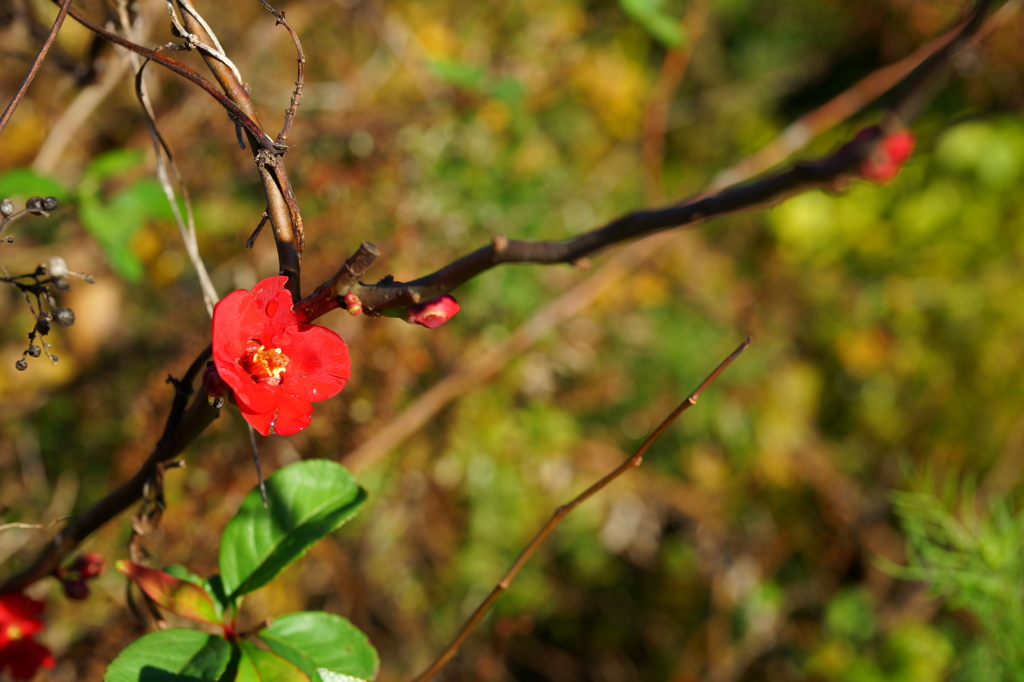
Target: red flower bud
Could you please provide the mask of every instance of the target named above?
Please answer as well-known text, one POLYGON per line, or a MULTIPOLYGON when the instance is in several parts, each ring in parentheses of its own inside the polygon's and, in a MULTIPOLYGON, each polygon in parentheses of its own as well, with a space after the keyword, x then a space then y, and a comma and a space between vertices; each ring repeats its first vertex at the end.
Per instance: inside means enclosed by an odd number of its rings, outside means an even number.
POLYGON ((345 307, 352 316, 358 315, 362 312, 363 308, 360 300, 357 295, 352 292, 347 292, 344 297, 345 307))
POLYGON ((210 405, 218 409, 224 405, 225 399, 231 398, 232 394, 230 386, 219 377, 214 361, 209 361, 202 377, 202 385, 207 389, 208 401, 210 405))
POLYGON ((435 328, 443 324, 453 317, 460 309, 459 303, 450 295, 446 294, 429 301, 409 307, 406 313, 406 321, 412 324, 418 324, 430 328, 435 328))
POLYGON ((105 569, 105 562, 103 556, 96 552, 87 552, 77 557, 71 564, 71 568, 78 571, 82 578, 90 579, 98 576, 105 569))
POLYGON ((889 181, 896 177, 902 166, 910 156, 915 146, 915 139, 913 133, 908 130, 904 130, 892 134, 882 139, 878 144, 871 157, 863 162, 860 167, 860 172, 865 179, 881 184, 889 181))

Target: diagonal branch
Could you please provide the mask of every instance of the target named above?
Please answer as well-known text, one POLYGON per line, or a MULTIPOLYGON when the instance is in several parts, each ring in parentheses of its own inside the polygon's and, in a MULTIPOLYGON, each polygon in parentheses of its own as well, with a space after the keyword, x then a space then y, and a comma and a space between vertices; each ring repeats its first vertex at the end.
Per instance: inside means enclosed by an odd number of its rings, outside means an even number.
POLYGON ((500 595, 509 588, 511 583, 522 568, 565 516, 627 471, 640 465, 646 452, 684 411, 696 403, 703 392, 753 341, 749 336, 661 423, 632 456, 628 458, 612 471, 592 485, 568 503, 557 508, 550 520, 532 539, 502 578, 462 627, 452 641, 433 664, 423 673, 415 678, 414 682, 425 682, 433 677, 457 652, 460 646, 488 612, 500 595))
POLYGON ((60 8, 49 33, 15 94, 0 118, 0 133, 4 129, 27 91, 61 28, 70 8, 72 0, 64 0, 60 4, 60 8))
POLYGON ((448 293, 472 278, 498 265, 514 263, 550 264, 575 263, 610 246, 670 229, 693 227, 713 218, 772 205, 798 193, 820 188, 836 189, 849 177, 858 175, 860 165, 871 156, 880 140, 914 120, 948 70, 951 58, 967 45, 980 27, 990 4, 989 0, 979 0, 954 39, 935 52, 901 82, 902 92, 879 125, 860 132, 855 138, 831 154, 817 160, 795 162, 787 169, 775 172, 753 181, 731 186, 714 193, 699 195, 670 206, 630 213, 594 230, 565 241, 521 241, 499 236, 490 244, 456 260, 435 272, 410 282, 399 282, 387 279, 372 285, 359 282, 343 287, 337 286, 337 277, 324 284, 297 305, 311 319, 341 305, 346 293, 354 293, 367 311, 407 307, 448 293))

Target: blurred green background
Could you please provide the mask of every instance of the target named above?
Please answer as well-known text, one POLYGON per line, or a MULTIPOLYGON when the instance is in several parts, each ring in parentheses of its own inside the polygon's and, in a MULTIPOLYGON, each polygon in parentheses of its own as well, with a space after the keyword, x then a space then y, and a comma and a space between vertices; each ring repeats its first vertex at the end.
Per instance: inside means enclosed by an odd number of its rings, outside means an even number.
MULTIPOLYGON (((508 266, 486 273, 455 292, 463 311, 437 331, 337 312, 323 319, 351 344, 354 376, 342 395, 316 406, 312 425, 298 436, 260 441, 265 473, 303 457, 340 459, 394 426, 431 386, 462 369, 454 399, 398 447, 363 458, 357 476, 371 496, 361 516, 245 603, 246 622, 305 608, 341 613, 366 632, 383 656, 382 681, 404 680, 427 667, 552 511, 616 465, 749 333, 756 342, 633 470, 562 523, 441 677, 448 680, 599 681, 841 680, 850 682, 1013 679, 1024 634, 1017 504, 1024 446, 1024 273, 1022 17, 1017 13, 956 63, 955 75, 914 127, 918 149, 897 179, 884 187, 856 181, 836 193, 810 192, 768 210, 744 213, 677 234, 615 279, 604 267, 615 252, 594 257, 591 268, 508 266), (588 277, 605 277, 609 290, 523 348, 500 354, 545 303, 570 300, 588 277), (962 598, 969 583, 989 598, 938 600, 926 581, 962 598), (1017 645, 985 629, 1000 610, 1017 645), (949 562, 954 550, 979 561, 949 562)), ((657 184, 641 172, 642 125, 669 46, 694 52, 666 116, 662 184, 669 199, 701 192, 721 171, 773 141, 788 124, 957 23, 965 3, 948 0, 716 0, 556 1, 293 0, 279 4, 304 42, 308 81, 286 160, 305 218, 304 292, 328 278, 363 239, 384 252, 366 279, 419 277, 497 236, 556 240, 592 228, 657 196, 657 184)), ((50 218, 14 222, 0 261, 13 275, 57 255, 98 280, 60 298, 76 312, 76 326, 50 335, 59 364, 38 360, 15 372, 33 320, 17 291, 0 292, 0 506, 4 521, 43 522, 82 510, 136 470, 161 432, 173 392, 164 379, 182 373, 210 335, 198 285, 153 177, 152 151, 121 56, 70 22, 1 140, 0 195, 57 194, 66 204, 50 218)), ((201 251, 221 295, 278 272, 269 233, 249 252, 242 246, 264 209, 258 174, 219 106, 179 78, 152 66, 146 71, 161 130, 175 154, 195 204, 201 251)), ((178 562, 205 576, 214 570, 218 533, 256 481, 243 420, 230 407, 167 477, 168 511, 146 545, 155 567, 178 562)), ((35 595, 52 597, 45 639, 59 655, 51 680, 99 680, 107 663, 143 630, 125 606, 124 582, 110 569, 86 603, 65 601, 56 582, 37 585, 35 595)), ((296 59, 288 36, 256 2, 198 3, 248 84, 265 125, 275 133, 293 86, 296 59)), ((27 0, 0 5, 1 92, 13 93, 54 13, 46 2, 27 0)), ((0 532, 2 573, 24 566, 52 530, 0 532)), ((881 115, 886 98, 814 140, 803 155, 824 154, 881 115)), ((84 543, 112 560, 126 555, 127 517, 84 543)), ((148 45, 170 41, 162 2, 139 3, 148 45)), ((93 0, 82 9, 101 18, 106 4, 93 0)), ((206 73, 196 54, 174 54, 206 73)))

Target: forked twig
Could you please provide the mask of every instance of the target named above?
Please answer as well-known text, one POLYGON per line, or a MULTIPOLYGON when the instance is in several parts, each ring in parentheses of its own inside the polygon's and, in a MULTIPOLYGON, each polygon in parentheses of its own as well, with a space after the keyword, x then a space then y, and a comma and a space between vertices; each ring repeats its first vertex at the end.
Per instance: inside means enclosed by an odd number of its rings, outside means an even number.
POLYGON ((470 633, 480 622, 500 595, 508 588, 520 570, 565 516, 575 508, 600 491, 625 472, 640 465, 646 452, 683 412, 696 403, 702 393, 752 342, 752 337, 748 337, 685 399, 672 412, 643 443, 632 456, 565 505, 558 507, 549 521, 531 540, 491 592, 469 618, 449 645, 429 668, 413 681, 424 682, 430 679, 453 657, 470 633))
POLYGON ((64 0, 60 4, 60 8, 49 33, 24 78, 18 90, 0 117, 0 133, 4 129, 27 91, 57 35, 70 9, 72 0, 64 0))

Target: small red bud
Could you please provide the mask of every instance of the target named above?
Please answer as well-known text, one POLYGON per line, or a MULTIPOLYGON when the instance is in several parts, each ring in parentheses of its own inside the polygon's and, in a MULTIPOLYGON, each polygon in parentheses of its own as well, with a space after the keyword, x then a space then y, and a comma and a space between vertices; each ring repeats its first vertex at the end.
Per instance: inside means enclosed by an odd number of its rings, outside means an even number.
POLYGON ((910 156, 915 146, 915 137, 908 129, 891 134, 880 141, 871 157, 863 162, 860 167, 861 175, 866 179, 880 184, 888 182, 897 176, 902 166, 910 156))
POLYGON ((354 316, 359 315, 363 310, 361 302, 357 295, 352 292, 347 292, 344 297, 345 308, 354 316))
POLYGON ((459 303, 450 295, 446 294, 424 303, 409 307, 406 312, 406 321, 412 324, 418 324, 430 328, 435 328, 443 324, 453 317, 460 309, 459 303))
POLYGON ((77 557, 72 564, 71 568, 78 571, 82 577, 87 579, 94 578, 101 574, 105 567, 105 561, 102 555, 97 552, 87 552, 77 557))

